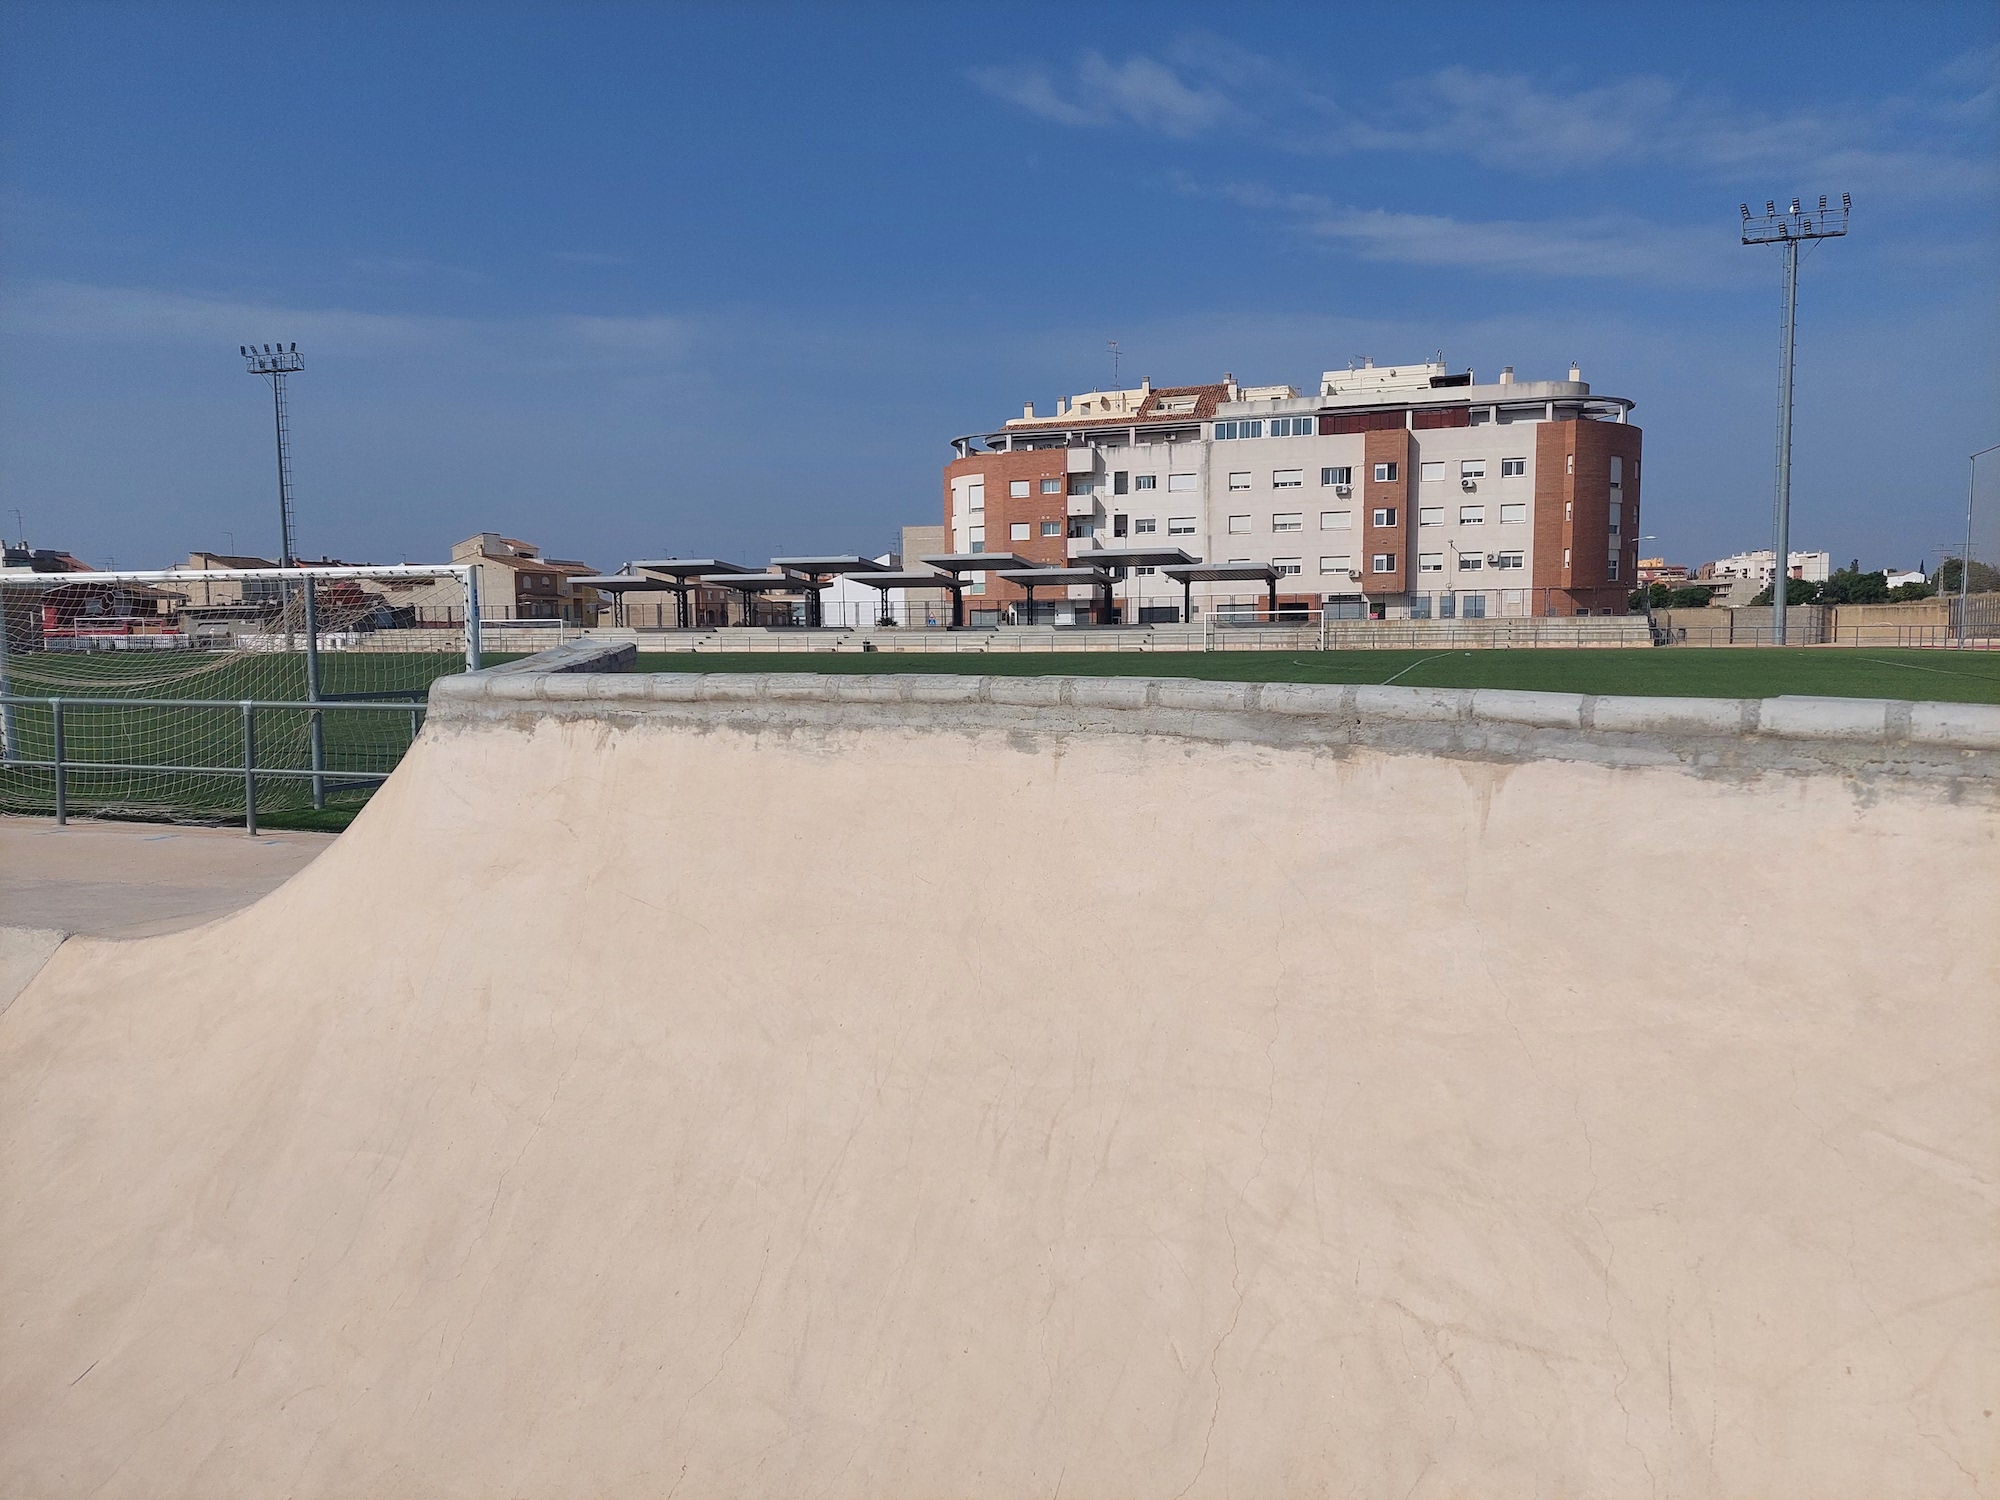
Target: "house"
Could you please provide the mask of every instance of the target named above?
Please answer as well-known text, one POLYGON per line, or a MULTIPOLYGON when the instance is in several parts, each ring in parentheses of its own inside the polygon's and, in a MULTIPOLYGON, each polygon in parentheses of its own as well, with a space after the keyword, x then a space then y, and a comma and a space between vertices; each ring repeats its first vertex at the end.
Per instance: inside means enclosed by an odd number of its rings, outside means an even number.
POLYGON ((584 628, 595 626, 605 601, 596 590, 574 581, 596 574, 599 570, 578 560, 545 559, 536 544, 490 532, 478 534, 452 546, 451 561, 471 566, 476 577, 482 618, 491 621, 520 620, 550 620, 584 628))

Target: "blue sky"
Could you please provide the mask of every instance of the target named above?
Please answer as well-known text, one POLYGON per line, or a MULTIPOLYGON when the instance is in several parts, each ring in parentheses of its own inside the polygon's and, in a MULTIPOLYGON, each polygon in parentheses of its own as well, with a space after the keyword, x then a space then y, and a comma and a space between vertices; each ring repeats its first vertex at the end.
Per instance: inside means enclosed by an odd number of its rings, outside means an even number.
MULTIPOLYGON (((309 363, 293 387, 300 548, 370 561, 429 560, 472 531, 495 528, 609 568, 636 556, 885 550, 905 522, 935 522, 947 438, 1111 379, 1106 340, 1120 341, 1127 378, 1310 382, 1358 354, 1551 376, 1575 358, 1598 390, 1635 398, 1648 443, 1646 531, 1687 562, 1768 542, 1778 318, 1777 254, 1736 245, 1737 202, 1850 191, 1855 231, 1805 264, 1793 540, 1880 565, 1928 559, 1962 530, 1967 453, 2000 438, 2000 152, 2000 9, 1992 5, 1496 7, 1180 6, 14 5, 5 10, 0 530, 118 566, 160 566, 195 548, 275 549, 268 400, 235 354, 244 340, 297 340, 309 363)), ((2000 514, 2000 462, 1981 490, 2000 514)))

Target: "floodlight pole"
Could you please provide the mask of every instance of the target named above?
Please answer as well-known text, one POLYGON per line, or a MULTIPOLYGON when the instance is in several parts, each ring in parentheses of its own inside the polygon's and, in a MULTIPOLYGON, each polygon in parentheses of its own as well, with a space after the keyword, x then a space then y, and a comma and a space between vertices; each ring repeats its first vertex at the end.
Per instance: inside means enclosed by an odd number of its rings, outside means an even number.
POLYGON ((1852 199, 1843 192, 1838 210, 1829 207, 1828 199, 1822 194, 1816 211, 1793 199, 1788 211, 1781 212, 1774 201, 1767 201, 1764 218, 1753 221, 1747 204, 1741 205, 1741 242, 1745 245, 1780 244, 1783 250, 1783 316, 1774 510, 1773 645, 1785 645, 1789 583, 1789 495, 1793 414, 1793 390, 1799 248, 1802 241, 1845 236, 1852 199))
POLYGON ((1961 560, 1961 580, 1958 643, 1962 649, 1966 644, 1969 603, 1969 585, 1971 572, 1977 459, 1985 454, 2000 450, 2000 443, 1970 454, 1969 464, 1967 514, 1965 548, 1961 560))
MULTIPOLYGON (((291 569, 296 566, 286 390, 286 376, 303 370, 303 360, 293 345, 241 346, 248 372, 267 378, 273 391, 280 514, 280 569, 291 569)), ((314 584, 309 576, 304 582, 303 613, 307 702, 318 703, 321 697, 318 627, 314 584)), ((325 748, 322 717, 316 712, 309 715, 312 764, 312 797, 315 810, 325 808, 325 748)), ((293 633, 289 613, 289 582, 281 582, 281 611, 284 622, 287 654, 292 648, 293 633)))

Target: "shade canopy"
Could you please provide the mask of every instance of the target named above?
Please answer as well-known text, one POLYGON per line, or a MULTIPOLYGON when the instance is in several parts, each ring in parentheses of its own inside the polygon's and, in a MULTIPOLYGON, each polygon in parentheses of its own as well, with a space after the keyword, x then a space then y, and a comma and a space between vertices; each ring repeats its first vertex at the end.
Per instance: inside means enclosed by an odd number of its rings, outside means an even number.
POLYGON ((775 570, 790 569, 801 573, 826 575, 857 574, 887 571, 889 566, 873 559, 857 555, 772 558, 769 566, 775 570))
POLYGON ((1083 585, 1104 586, 1113 582, 1108 574, 1097 568, 1069 567, 1030 567, 999 572, 998 576, 1007 581, 1030 587, 1065 585, 1083 585))
POLYGON ((937 588, 955 590, 965 587, 964 581, 954 574, 929 572, 897 571, 882 571, 855 575, 856 582, 884 590, 899 588, 937 588))
POLYGON ((1183 582, 1254 581, 1272 583, 1282 576, 1273 566, 1255 564, 1193 564, 1189 565, 1169 565, 1160 570, 1165 574, 1183 582))
POLYGON ((820 590, 830 586, 828 582, 788 572, 774 572, 754 573, 710 573, 701 576, 698 581, 707 586, 731 589, 747 593, 778 591, 820 590))
POLYGON ((1099 567, 1126 567, 1184 565, 1198 565, 1202 560, 1177 547, 1133 547, 1129 548, 1101 548, 1078 552, 1071 557, 1072 564, 1099 567))
POLYGON ((684 580, 719 574, 751 574, 754 570, 745 566, 717 559, 675 559, 636 561, 626 565, 633 570, 645 570, 684 580))
POLYGON ((1004 572, 1035 568, 1041 565, 1034 561, 1011 553, 954 553, 950 554, 922 555, 919 560, 928 565, 950 572, 1004 572))

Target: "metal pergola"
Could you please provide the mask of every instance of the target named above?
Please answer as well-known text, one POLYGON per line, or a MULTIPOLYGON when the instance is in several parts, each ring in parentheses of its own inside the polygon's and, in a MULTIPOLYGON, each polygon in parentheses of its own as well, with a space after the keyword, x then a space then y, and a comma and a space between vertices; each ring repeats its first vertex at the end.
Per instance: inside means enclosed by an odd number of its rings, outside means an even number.
POLYGON ((955 573, 884 570, 853 575, 856 582, 882 591, 886 607, 888 592, 893 589, 937 589, 950 592, 952 600, 952 627, 963 626, 963 609, 962 596, 966 582, 955 573))
POLYGON ((833 580, 842 575, 863 575, 888 571, 887 565, 861 555, 836 555, 828 556, 771 558, 770 566, 773 571, 788 571, 816 581, 812 591, 807 596, 807 626, 814 627, 824 626, 823 601, 819 589, 830 585, 833 580))
MULTIPOLYGON (((923 554, 918 560, 922 563, 954 576, 975 572, 1000 572, 1031 570, 1041 565, 1034 561, 1011 553, 980 553, 923 554)), ((962 628, 965 624, 962 593, 964 585, 961 579, 953 589, 953 628, 962 628)))
POLYGON ((697 582, 704 586, 731 590, 743 595, 743 611, 746 618, 755 621, 752 600, 755 595, 776 592, 804 592, 807 597, 806 613, 809 621, 817 614, 818 592, 830 586, 831 579, 817 579, 788 571, 715 573, 700 575, 697 582))
POLYGON ((659 576, 651 580, 654 590, 672 592, 676 597, 676 619, 678 628, 686 630, 691 626, 689 595, 703 577, 719 574, 747 575, 754 571, 746 566, 712 558, 633 561, 627 564, 627 572, 637 573, 641 570, 659 576))
POLYGON ((1037 567, 999 571, 998 576, 1023 588, 1027 594, 1028 620, 1032 624, 1036 588, 1051 586, 1063 587, 1088 585, 1098 590, 1100 607, 1105 615, 1110 615, 1113 609, 1112 588, 1113 580, 1109 573, 1098 567, 1037 567))
POLYGON ((1192 622, 1192 585, 1196 582, 1260 581, 1266 585, 1269 614, 1275 620, 1278 606, 1277 581, 1282 575, 1273 566, 1253 564, 1188 564, 1162 566, 1162 573, 1179 581, 1184 590, 1184 619, 1192 622))

